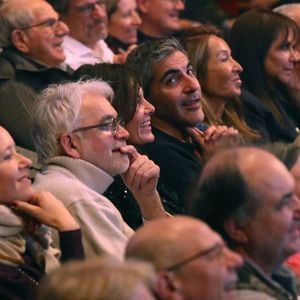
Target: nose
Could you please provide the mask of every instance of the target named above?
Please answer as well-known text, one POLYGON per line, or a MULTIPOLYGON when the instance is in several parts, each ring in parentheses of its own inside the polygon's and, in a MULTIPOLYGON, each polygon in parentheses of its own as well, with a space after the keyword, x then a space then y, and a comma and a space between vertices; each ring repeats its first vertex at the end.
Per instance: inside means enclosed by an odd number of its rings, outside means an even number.
POLYGON ((200 84, 198 80, 195 76, 191 76, 187 74, 185 74, 184 83, 184 87, 183 89, 184 93, 188 94, 196 92, 198 89, 200 92, 201 95, 201 88, 200 84))
POLYGON ((149 102, 144 98, 143 99, 143 103, 145 108, 145 112, 150 113, 148 114, 153 114, 155 111, 155 107, 149 102))
POLYGON ((234 71, 240 73, 244 70, 243 69, 241 65, 235 60, 232 58, 233 66, 234 71))
POLYGON ((139 26, 142 22, 140 17, 137 11, 134 11, 133 13, 132 20, 132 24, 136 26, 139 26))
POLYGON ((105 4, 95 4, 94 9, 92 14, 92 18, 95 19, 106 19, 107 17, 106 8, 105 4))
POLYGON ((183 11, 185 8, 185 1, 183 0, 178 0, 175 2, 175 6, 176 10, 183 11))
POLYGON ((225 262, 226 266, 230 269, 235 269, 240 268, 243 264, 243 259, 241 255, 236 252, 233 251, 228 248, 226 248, 222 251, 224 251, 225 262))
POLYGON ((19 162, 19 164, 20 168, 24 169, 25 168, 30 168, 32 164, 32 161, 28 158, 19 153, 16 152, 16 156, 19 162))
POLYGON ((127 140, 129 137, 129 133, 125 128, 120 125, 119 126, 119 127, 115 135, 114 136, 115 139, 123 139, 127 140))
POLYGON ((67 24, 61 21, 58 21, 56 29, 56 31, 60 36, 64 36, 68 34, 69 34, 69 28, 67 24))

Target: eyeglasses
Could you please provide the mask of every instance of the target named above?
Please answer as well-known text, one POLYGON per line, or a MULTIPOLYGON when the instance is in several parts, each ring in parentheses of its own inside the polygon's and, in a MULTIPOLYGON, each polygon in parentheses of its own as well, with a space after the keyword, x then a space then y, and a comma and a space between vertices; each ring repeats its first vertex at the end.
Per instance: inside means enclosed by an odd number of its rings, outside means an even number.
POLYGON ((20 28, 18 29, 25 30, 35 27, 48 27, 53 29, 53 30, 57 29, 61 22, 60 20, 51 18, 52 19, 48 19, 36 24, 31 25, 20 28))
POLYGON ((199 258, 212 255, 213 256, 220 256, 223 252, 224 245, 222 244, 217 244, 210 248, 205 250, 203 250, 192 256, 179 262, 172 265, 164 269, 167 271, 174 271, 195 260, 199 258))
POLYGON ((98 0, 92 3, 89 3, 74 7, 74 10, 78 12, 79 13, 87 14, 91 14, 95 9, 96 5, 100 6, 104 6, 105 4, 104 0, 98 0))
POLYGON ((73 130, 72 132, 85 131, 96 128, 102 131, 111 131, 112 135, 115 136, 118 134, 120 127, 124 127, 124 121, 123 121, 119 118, 112 118, 114 117, 110 118, 106 121, 102 123, 94 125, 84 127, 80 127, 73 130))

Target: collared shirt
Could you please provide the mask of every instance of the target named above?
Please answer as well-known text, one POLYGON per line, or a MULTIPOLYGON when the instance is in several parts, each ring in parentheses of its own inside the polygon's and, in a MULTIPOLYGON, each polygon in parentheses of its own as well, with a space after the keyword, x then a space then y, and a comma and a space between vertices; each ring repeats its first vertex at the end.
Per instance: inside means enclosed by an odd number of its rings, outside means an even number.
POLYGON ((280 265, 274 269, 272 273, 272 277, 267 276, 254 262, 246 259, 244 264, 238 271, 238 278, 237 289, 238 291, 236 299, 238 300, 251 299, 261 299, 292 300, 297 299, 297 295, 295 277, 294 273, 284 265, 280 265))
POLYGON ((104 40, 99 40, 94 50, 88 47, 79 41, 74 39, 69 36, 65 36, 63 44, 64 51, 66 58, 65 62, 74 70, 78 69, 81 65, 88 64, 94 64, 104 62, 112 63, 113 61, 114 54, 109 48, 104 40))

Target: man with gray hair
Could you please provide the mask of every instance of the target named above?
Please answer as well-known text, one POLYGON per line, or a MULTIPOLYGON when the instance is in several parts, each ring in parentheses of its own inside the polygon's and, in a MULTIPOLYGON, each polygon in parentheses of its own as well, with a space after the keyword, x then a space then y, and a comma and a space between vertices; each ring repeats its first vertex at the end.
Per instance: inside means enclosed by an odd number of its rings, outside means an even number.
POLYGON ((18 145, 29 149, 34 150, 33 143, 29 134, 31 120, 37 93, 50 84, 60 82, 69 79, 70 76, 68 70, 61 64, 65 61, 65 57, 62 47, 63 38, 68 32, 68 27, 58 19, 58 15, 46 1, 40 0, 11 0, 0 3, 0 46, 3 50, 0 56, 0 124, 6 128, 12 135, 18 145))
POLYGON ((189 200, 190 206, 190 213, 206 222, 213 229, 220 233, 231 249, 236 251, 244 257, 245 263, 238 272, 239 278, 237 286, 238 290, 237 299, 259 299, 278 300, 297 299, 297 293, 294 273, 283 264, 286 258, 300 251, 300 201, 295 192, 295 182, 292 176, 283 164, 270 153, 256 148, 246 147, 226 150, 215 155, 205 166, 198 182, 189 200))
POLYGON ((48 190, 58 197, 70 211, 82 229, 83 243, 86 256, 89 257, 108 253, 122 258, 128 238, 132 235, 133 231, 123 220, 119 212, 111 202, 106 198, 102 194, 113 181, 114 176, 121 174, 125 183, 133 194, 139 205, 144 219, 150 220, 166 216, 164 211, 156 187, 160 169, 144 155, 140 155, 133 146, 125 144, 129 134, 123 127, 117 113, 110 103, 113 96, 112 90, 108 84, 102 81, 88 81, 62 84, 52 86, 42 92, 33 121, 33 137, 40 162, 43 167, 42 172, 36 175, 34 186, 40 190, 48 190))

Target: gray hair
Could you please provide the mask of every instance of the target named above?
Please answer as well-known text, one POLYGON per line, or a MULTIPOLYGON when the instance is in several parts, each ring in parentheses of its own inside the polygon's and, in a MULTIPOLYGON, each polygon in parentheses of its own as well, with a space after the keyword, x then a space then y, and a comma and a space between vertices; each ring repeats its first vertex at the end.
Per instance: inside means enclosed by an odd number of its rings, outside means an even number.
POLYGON ((0 47, 7 47, 11 45, 11 34, 14 29, 21 28, 28 26, 33 23, 35 18, 32 9, 28 6, 29 0, 9 0, 1 2, 0 7, 0 26, 1 30, 0 37, 0 47))
POLYGON ((169 38, 167 39, 160 39, 147 42, 142 44, 133 50, 127 57, 126 64, 130 67, 136 70, 140 75, 145 97, 151 100, 149 97, 151 85, 153 78, 152 65, 157 62, 171 55, 175 52, 179 51, 187 56, 186 52, 182 46, 179 41, 174 38, 169 38))
POLYGON ((63 153, 58 141, 62 133, 69 133, 73 131, 78 120, 83 97, 88 93, 97 94, 101 95, 111 102, 113 98, 113 91, 109 85, 105 82, 100 80, 92 80, 88 81, 83 81, 52 85, 42 91, 37 100, 37 105, 35 114, 33 118, 32 136, 38 156, 38 159, 41 164, 45 164, 46 161, 55 156, 63 153))

